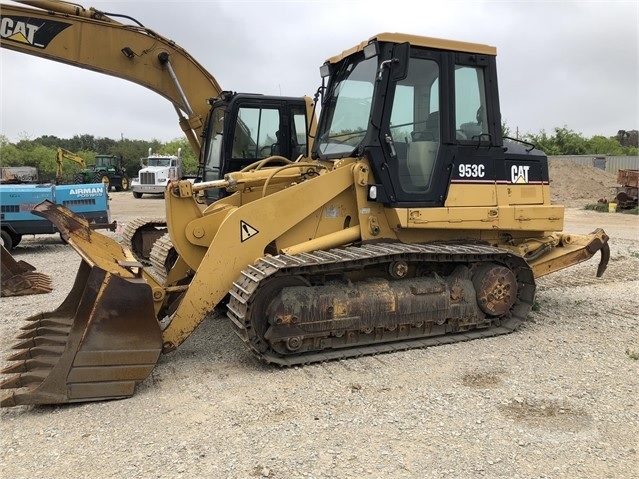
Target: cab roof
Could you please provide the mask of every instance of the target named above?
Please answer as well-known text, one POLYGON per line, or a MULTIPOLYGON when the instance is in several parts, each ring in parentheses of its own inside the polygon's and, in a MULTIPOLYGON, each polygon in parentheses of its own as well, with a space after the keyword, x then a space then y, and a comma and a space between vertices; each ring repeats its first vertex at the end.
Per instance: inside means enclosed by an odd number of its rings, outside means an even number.
POLYGON ((482 54, 496 56, 496 48, 492 46, 481 44, 414 35, 401 33, 396 33, 384 32, 376 35, 351 48, 344 51, 340 54, 329 58, 327 62, 332 63, 336 63, 348 56, 363 49, 367 45, 375 40, 382 42, 388 42, 400 44, 407 42, 412 45, 443 50, 482 54))

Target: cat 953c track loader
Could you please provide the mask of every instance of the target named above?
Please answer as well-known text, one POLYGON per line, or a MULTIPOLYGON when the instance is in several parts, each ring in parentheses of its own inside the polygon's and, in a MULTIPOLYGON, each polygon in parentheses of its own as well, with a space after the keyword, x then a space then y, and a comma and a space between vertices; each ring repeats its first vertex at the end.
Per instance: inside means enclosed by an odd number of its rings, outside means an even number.
POLYGON ((212 310, 223 310, 243 343, 263 361, 284 366, 437 345, 509 333, 525 320, 535 298, 535 279, 586 260, 601 251, 598 275, 603 274, 609 258, 608 237, 599 229, 586 236, 563 233, 564 207, 551 204, 547 157, 532 146, 502 137, 496 66, 496 50, 489 46, 401 34, 382 33, 328 60, 320 69, 323 79, 321 114, 311 156, 292 161, 275 156, 254 162, 216 181, 172 181, 165 192, 167 228, 177 257, 162 285, 135 260, 128 249, 89 228, 85 222, 61 208, 44 202, 34 210, 53 221, 83 258, 72 292, 57 310, 31 316, 2 387, 10 389, 1 406, 74 402, 127 397, 151 371, 160 355, 178 348, 212 310), (227 194, 207 205, 207 193, 221 189, 227 194))

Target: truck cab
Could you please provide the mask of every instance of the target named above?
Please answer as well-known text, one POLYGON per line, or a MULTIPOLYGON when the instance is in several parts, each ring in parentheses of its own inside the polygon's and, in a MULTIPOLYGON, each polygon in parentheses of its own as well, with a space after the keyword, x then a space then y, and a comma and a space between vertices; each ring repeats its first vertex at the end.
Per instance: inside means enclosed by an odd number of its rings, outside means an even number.
POLYGON ((181 155, 181 149, 178 149, 177 155, 163 155, 155 154, 149 148, 149 154, 147 158, 141 160, 142 167, 139 171, 137 178, 133 179, 131 187, 134 198, 142 198, 143 194, 163 195, 169 182, 181 179, 183 174, 181 155))

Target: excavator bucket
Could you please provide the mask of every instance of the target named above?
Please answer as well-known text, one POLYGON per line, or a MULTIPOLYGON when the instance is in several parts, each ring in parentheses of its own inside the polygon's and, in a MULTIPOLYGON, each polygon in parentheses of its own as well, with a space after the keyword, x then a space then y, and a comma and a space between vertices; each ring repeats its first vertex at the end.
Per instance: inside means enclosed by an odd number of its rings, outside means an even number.
POLYGON ((1 249, 1 269, 0 273, 1 283, 0 296, 5 297, 48 293, 52 291, 51 280, 50 276, 42 273, 36 272, 36 268, 30 264, 22 260, 18 261, 13 257, 5 247, 0 245, 1 249))
POLYGON ((135 386, 149 375, 158 360, 162 346, 161 330, 154 314, 152 290, 142 277, 140 264, 129 260, 130 253, 115 241, 90 229, 87 222, 64 207, 46 201, 36 206, 33 212, 52 221, 67 241, 83 257, 73 286, 68 296, 55 311, 30 316, 14 348, 19 351, 7 359, 13 364, 1 371, 12 376, 0 383, 0 388, 11 390, 0 397, 0 407, 35 404, 52 404, 121 398, 133 395, 135 386))

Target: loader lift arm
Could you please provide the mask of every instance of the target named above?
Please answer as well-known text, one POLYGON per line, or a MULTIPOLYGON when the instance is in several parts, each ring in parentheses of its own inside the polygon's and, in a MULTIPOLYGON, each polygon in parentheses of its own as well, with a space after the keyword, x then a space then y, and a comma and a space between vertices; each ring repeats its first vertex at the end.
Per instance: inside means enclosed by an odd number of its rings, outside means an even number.
POLYGON ((171 102, 176 110, 180 126, 196 155, 200 154, 202 129, 209 107, 205 99, 216 98, 222 90, 215 78, 187 52, 175 43, 141 24, 135 25, 124 24, 93 8, 86 9, 78 5, 60 1, 43 0, 39 1, 19 1, 30 8, 6 4, 0 5, 1 30, 0 47, 87 69, 133 82, 152 90, 171 102))

